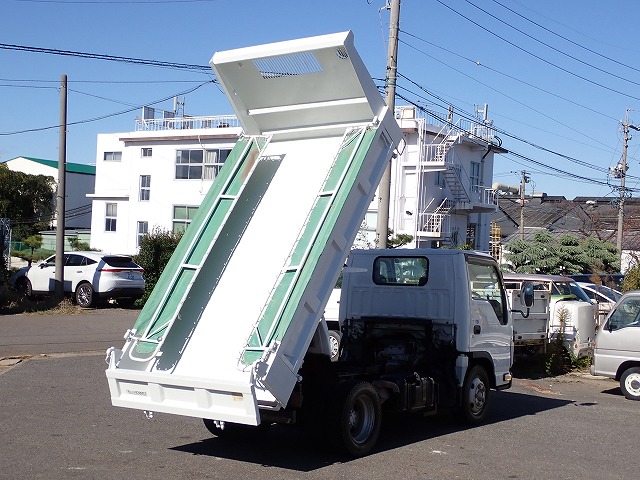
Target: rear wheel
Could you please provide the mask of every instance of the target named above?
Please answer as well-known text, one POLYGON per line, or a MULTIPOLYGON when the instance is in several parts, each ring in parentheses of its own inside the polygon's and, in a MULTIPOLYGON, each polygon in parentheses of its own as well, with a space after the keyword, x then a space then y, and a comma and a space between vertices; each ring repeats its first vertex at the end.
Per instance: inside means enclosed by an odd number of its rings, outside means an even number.
POLYGON ((622 375, 620 379, 620 385, 622 392, 627 399, 634 400, 640 400, 640 367, 633 367, 626 370, 622 375))
POLYGON ((460 416, 466 423, 473 424, 480 423, 486 417, 489 401, 490 383, 485 368, 479 365, 475 365, 468 371, 463 385, 460 412, 460 416))
POLYGON ((93 306, 95 302, 95 294, 91 284, 86 282, 83 282, 77 286, 75 294, 75 300, 78 306, 82 308, 89 308, 93 306))
POLYGON ((334 405, 330 415, 331 439, 339 450, 355 457, 367 455, 374 447, 379 437, 381 424, 381 408, 378 394, 369 382, 348 382, 339 386, 334 405))
POLYGON ((209 419, 203 419, 204 424, 208 431, 217 437, 242 440, 258 439, 268 431, 270 424, 262 423, 257 426, 248 425, 225 422, 221 422, 209 419))

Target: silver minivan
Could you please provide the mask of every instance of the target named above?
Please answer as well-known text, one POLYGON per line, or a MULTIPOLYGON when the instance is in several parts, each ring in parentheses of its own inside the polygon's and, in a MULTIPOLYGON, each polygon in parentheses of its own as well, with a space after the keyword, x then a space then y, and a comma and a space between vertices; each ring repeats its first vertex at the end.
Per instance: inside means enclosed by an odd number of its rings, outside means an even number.
POLYGON ((640 400, 640 290, 625 293, 615 305, 607 317, 603 326, 597 334, 591 370, 591 374, 609 377, 619 381, 621 390, 627 399, 640 400))

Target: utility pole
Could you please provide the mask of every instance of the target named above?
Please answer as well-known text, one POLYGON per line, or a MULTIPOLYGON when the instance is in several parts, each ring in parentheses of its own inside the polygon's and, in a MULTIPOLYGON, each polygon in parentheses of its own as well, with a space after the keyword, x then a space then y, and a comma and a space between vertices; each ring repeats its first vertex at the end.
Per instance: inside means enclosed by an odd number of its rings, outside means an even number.
POLYGON ((59 155, 58 164, 58 180, 56 202, 56 246, 55 269, 55 296, 56 300, 61 300, 64 296, 64 255, 65 233, 65 222, 66 158, 66 140, 67 118, 67 77, 64 73, 61 78, 60 111, 59 155))
MULTIPOLYGON (((396 90, 397 68, 398 34, 399 26, 400 0, 391 0, 391 6, 387 3, 386 8, 390 10, 390 22, 388 56, 385 82, 386 104, 393 115, 395 108, 395 96, 396 90)), ((378 188, 378 203, 376 237, 376 248, 387 248, 389 216, 390 193, 391 191, 391 160, 389 160, 378 188)))
POLYGON ((625 119, 623 125, 623 133, 624 137, 623 142, 623 149, 621 163, 616 168, 616 175, 619 175, 620 179, 620 195, 618 215, 617 242, 617 247, 621 263, 621 270, 622 268, 622 241, 624 225, 624 207, 626 195, 625 181, 627 168, 627 163, 626 159, 627 155, 628 141, 632 138, 629 134, 629 129, 631 128, 637 131, 640 130, 639 126, 630 125, 628 119, 629 109, 627 109, 625 113, 625 119))
POLYGON ((520 239, 524 241, 524 216, 525 194, 525 187, 526 183, 529 183, 530 179, 527 172, 523 170, 521 173, 520 198, 520 239))

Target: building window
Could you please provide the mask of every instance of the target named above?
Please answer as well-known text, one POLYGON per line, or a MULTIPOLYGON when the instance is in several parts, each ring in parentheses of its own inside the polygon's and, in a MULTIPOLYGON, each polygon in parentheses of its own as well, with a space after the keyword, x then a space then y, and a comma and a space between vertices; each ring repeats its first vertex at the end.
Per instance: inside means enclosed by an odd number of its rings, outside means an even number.
POLYGON ((445 186, 445 178, 443 172, 439 171, 437 171, 435 177, 435 184, 441 188, 444 188, 445 186))
POLYGON ((137 224, 137 247, 140 247, 141 245, 142 238, 148 233, 148 222, 146 221, 138 221, 137 224))
POLYGON ((176 233, 183 232, 191 222, 196 211, 198 207, 192 206, 174 206, 173 211, 173 232, 176 233))
POLYGON ((176 155, 176 168, 175 179, 197 179, 212 180, 216 177, 231 151, 230 149, 210 149, 208 150, 177 150, 176 155))
POLYGON ((203 179, 208 180, 213 180, 218 174, 229 154, 231 150, 229 149, 216 149, 214 150, 206 150, 205 153, 204 162, 203 179))
POLYGON ((104 161, 121 161, 122 156, 122 152, 120 151, 115 151, 113 152, 104 152, 104 161))
POLYGON ((105 231, 116 231, 117 209, 117 203, 106 203, 105 227, 105 231))
POLYGON ((150 201, 150 183, 151 175, 141 175, 139 182, 140 183, 139 198, 140 201, 150 201))
POLYGON ((471 162, 471 173, 470 177, 471 189, 472 192, 479 192, 480 178, 480 163, 476 162, 471 162))
POLYGON ((175 179, 201 179, 203 172, 203 158, 204 150, 177 150, 176 159, 176 168, 175 179))
POLYGON ((152 155, 152 148, 142 148, 141 151, 141 157, 151 157, 152 155))

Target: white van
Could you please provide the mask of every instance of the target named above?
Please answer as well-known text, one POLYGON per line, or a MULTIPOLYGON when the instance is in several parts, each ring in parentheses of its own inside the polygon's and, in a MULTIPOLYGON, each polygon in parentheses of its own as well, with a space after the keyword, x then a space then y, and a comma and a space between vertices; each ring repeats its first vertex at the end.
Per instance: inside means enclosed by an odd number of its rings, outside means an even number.
POLYGON ((591 371, 593 375, 605 376, 619 380, 621 389, 626 398, 634 400, 640 400, 640 291, 626 292, 615 305, 609 314, 602 329, 597 333, 591 371))

